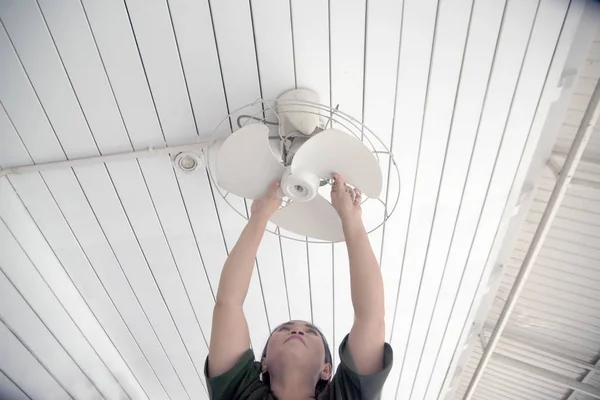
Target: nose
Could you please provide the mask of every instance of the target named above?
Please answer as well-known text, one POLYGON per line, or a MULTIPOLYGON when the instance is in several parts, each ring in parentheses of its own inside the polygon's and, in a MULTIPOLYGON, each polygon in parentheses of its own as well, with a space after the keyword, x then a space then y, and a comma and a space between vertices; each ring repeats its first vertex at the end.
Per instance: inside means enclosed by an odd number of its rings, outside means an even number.
POLYGON ((292 329, 291 334, 295 334, 304 335, 305 333, 303 331, 299 330, 293 330, 292 329))

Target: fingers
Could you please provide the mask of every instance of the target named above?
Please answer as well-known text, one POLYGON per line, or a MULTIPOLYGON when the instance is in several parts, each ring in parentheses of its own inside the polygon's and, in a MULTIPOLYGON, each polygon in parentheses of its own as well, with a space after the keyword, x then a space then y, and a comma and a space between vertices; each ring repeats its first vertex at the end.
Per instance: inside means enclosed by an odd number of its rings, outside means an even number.
POLYGON ((269 195, 271 196, 275 196, 280 199, 284 196, 280 188, 281 182, 278 180, 274 180, 271 184, 269 188, 269 195))
POLYGON ((362 198, 360 190, 356 188, 352 189, 350 186, 346 185, 344 180, 341 175, 337 173, 332 174, 334 181, 334 185, 332 185, 331 192, 346 192, 352 196, 353 202, 358 204, 362 203, 362 198))
POLYGON ((341 175, 337 173, 333 173, 332 175, 334 180, 334 184, 333 188, 337 190, 343 190, 345 187, 345 182, 341 175))
POLYGON ((269 193, 272 194, 276 192, 279 189, 280 185, 280 181, 278 180, 271 182, 269 189, 269 193))
POLYGON ((356 188, 354 188, 354 203, 359 204, 363 203, 362 202, 362 198, 360 190, 359 190, 356 188))

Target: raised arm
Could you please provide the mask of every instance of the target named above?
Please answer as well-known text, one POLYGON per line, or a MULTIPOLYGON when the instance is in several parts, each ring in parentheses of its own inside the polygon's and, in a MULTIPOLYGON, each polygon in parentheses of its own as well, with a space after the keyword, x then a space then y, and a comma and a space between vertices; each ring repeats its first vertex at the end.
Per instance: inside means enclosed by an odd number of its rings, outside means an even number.
POLYGON ((250 348, 250 338, 247 324, 243 311, 243 303, 247 294, 254 266, 255 257, 260 243, 265 231, 267 223, 272 214, 276 211, 281 203, 278 194, 279 183, 274 183, 271 187, 267 196, 252 203, 251 217, 226 261, 221 274, 213 315, 212 329, 208 359, 209 377, 217 376, 231 369, 239 360, 245 351, 250 348))
POLYGON ((341 218, 348 252, 351 283, 351 294, 355 317, 353 326, 349 334, 348 344, 356 366, 358 373, 362 375, 370 375, 378 372, 382 369, 385 339, 385 319, 383 285, 382 277, 378 263, 372 249, 362 220, 361 207, 361 196, 358 190, 354 190, 354 201, 341 176, 334 174, 335 183, 331 195, 333 204, 341 218))

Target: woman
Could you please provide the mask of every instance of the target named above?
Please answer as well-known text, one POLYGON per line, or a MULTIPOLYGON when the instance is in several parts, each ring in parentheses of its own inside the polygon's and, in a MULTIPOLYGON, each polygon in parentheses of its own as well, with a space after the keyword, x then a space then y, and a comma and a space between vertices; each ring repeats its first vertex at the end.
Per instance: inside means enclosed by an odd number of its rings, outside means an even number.
POLYGON ((361 217, 361 195, 355 188, 353 196, 340 175, 335 174, 331 195, 332 203, 341 219, 348 250, 352 300, 354 311, 354 325, 339 347, 340 364, 332 380, 332 358, 326 339, 317 328, 305 321, 289 321, 279 326, 269 338, 260 363, 254 361, 247 324, 242 309, 252 274, 256 253, 269 219, 281 204, 278 181, 274 183, 266 196, 252 204, 251 216, 236 245, 232 250, 222 270, 214 311, 210 347, 205 369, 211 400, 304 400, 377 399, 392 365, 392 349, 385 341, 383 282, 379 267, 371 248, 361 217))

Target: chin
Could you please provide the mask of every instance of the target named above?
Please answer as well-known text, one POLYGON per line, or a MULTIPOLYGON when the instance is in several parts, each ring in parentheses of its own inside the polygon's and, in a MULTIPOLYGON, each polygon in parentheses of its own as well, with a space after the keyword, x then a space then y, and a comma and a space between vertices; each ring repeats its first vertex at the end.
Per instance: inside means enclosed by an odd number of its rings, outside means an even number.
POLYGON ((281 352, 282 358, 291 358, 294 360, 301 360, 305 358, 306 358, 307 352, 306 348, 302 347, 301 343, 300 346, 289 346, 284 350, 281 352))
POLYGON ((283 360, 289 361, 290 360, 294 362, 300 362, 304 360, 307 356, 307 349, 300 343, 297 345, 287 345, 283 348, 279 354, 279 357, 283 360))

